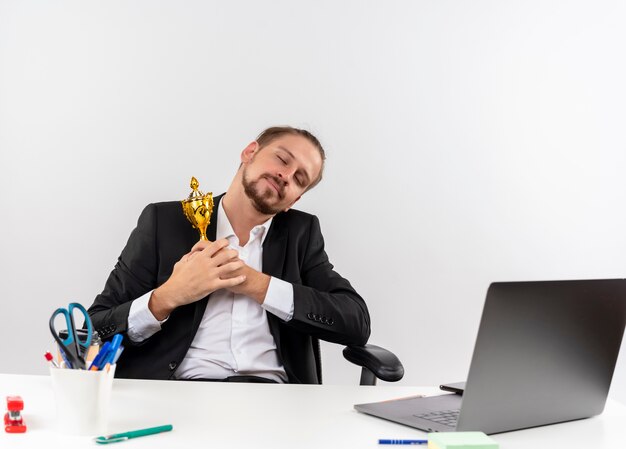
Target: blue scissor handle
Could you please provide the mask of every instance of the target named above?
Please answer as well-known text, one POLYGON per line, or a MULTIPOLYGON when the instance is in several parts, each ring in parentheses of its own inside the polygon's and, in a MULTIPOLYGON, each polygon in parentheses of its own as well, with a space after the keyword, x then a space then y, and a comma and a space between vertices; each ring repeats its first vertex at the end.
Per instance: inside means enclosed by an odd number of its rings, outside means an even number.
POLYGON ((87 311, 80 303, 70 303, 68 307, 68 311, 71 319, 72 328, 74 332, 73 338, 74 338, 78 345, 84 347, 82 348, 88 349, 91 343, 92 335, 93 331, 92 327, 92 323, 87 311), (84 342, 81 342, 76 333, 76 329, 73 317, 74 317, 74 309, 78 309, 82 314, 84 318, 84 322, 87 328, 87 336, 84 342))
POLYGON ((80 352, 80 346, 86 349, 90 346, 92 334, 92 323, 86 310, 80 303, 70 303, 67 309, 63 308, 59 308, 54 311, 50 319, 50 329, 54 338, 60 345, 65 357, 74 368, 85 369, 85 362, 80 352), (78 309, 83 315, 87 329, 87 337, 84 342, 81 342, 77 335, 74 319, 74 309, 78 309), (55 318, 59 315, 63 315, 65 319, 67 327, 67 338, 61 339, 59 333, 56 329, 54 324, 55 318))

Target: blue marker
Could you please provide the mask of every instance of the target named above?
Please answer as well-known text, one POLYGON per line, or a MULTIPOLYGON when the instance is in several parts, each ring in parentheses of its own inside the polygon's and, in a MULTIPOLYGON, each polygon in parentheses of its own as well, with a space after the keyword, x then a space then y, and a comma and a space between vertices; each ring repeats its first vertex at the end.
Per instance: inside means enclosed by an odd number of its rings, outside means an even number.
POLYGON ((421 445, 428 444, 428 440, 421 440, 399 439, 379 439, 379 444, 382 445, 421 445))
POLYGON ((116 334, 111 341, 111 345, 108 352, 100 366, 100 369, 108 363, 113 364, 120 346, 123 338, 122 334, 116 334))

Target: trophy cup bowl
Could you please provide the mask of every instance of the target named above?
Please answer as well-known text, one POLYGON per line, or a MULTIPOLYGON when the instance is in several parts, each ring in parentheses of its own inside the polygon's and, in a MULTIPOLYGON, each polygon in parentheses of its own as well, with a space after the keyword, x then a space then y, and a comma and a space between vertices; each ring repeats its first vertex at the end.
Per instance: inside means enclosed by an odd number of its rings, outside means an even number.
POLYGON ((198 190, 199 184, 196 178, 192 176, 190 183, 192 191, 187 198, 181 201, 184 214, 193 227, 199 230, 201 240, 208 241, 206 234, 207 227, 210 223, 211 216, 214 205, 212 194, 212 191, 205 194, 202 191, 198 190))

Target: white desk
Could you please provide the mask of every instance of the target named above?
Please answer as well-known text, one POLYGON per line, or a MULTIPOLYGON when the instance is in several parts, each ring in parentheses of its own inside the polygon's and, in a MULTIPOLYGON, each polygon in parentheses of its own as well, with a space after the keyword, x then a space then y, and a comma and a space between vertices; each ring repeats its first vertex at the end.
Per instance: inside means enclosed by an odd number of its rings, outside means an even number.
MULTIPOLYGON (((116 379, 113 387, 109 432, 113 433, 165 424, 174 424, 172 432, 130 440, 111 447, 120 449, 145 448, 290 448, 379 448, 377 438, 425 438, 426 434, 411 428, 355 412, 352 404, 420 394, 437 394, 436 388, 381 386, 376 387, 255 384, 122 380, 116 379)), ((47 376, 16 375, 0 374, 0 398, 4 415, 6 395, 21 394, 25 403, 24 418, 29 430, 24 434, 7 434, 0 431, 0 449, 51 448, 67 449, 91 447, 102 447, 86 437, 68 437, 55 432, 55 408, 50 380, 47 376)), ((578 448, 611 449, 626 447, 626 407, 609 399, 604 414, 590 419, 491 436, 504 449, 578 448)))

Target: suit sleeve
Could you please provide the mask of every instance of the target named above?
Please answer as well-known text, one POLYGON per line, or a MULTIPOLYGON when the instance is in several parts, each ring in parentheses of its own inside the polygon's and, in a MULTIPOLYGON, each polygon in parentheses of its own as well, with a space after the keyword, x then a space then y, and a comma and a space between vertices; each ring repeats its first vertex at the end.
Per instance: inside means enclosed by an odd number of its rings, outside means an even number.
MULTIPOLYGON (((133 301, 156 287, 157 261, 155 243, 156 215, 156 207, 151 204, 144 209, 138 220, 137 226, 133 231, 114 268, 106 282, 103 292, 97 296, 88 311, 94 326, 101 338, 105 339, 117 333, 126 333, 128 326, 128 317, 131 305, 133 301)), ((125 343, 131 344, 130 339, 125 339, 125 343)))
POLYGON ((287 324, 318 338, 331 342, 346 345, 364 345, 368 340, 370 333, 370 317, 366 304, 362 298, 352 287, 348 280, 339 275, 333 268, 324 249, 324 242, 318 218, 314 216, 310 225, 308 241, 301 269, 302 285, 294 284, 294 317, 287 324))

